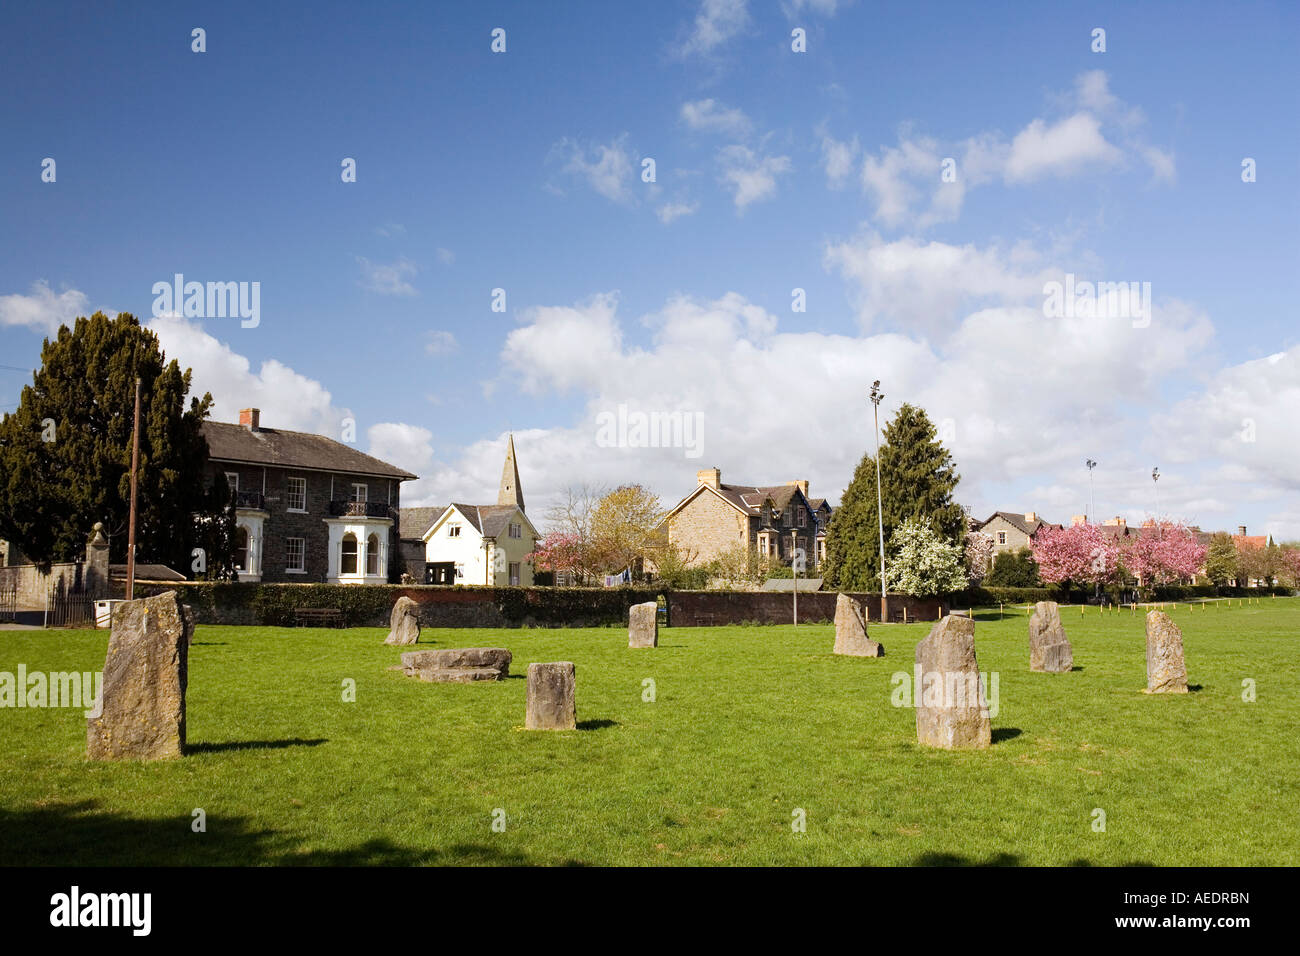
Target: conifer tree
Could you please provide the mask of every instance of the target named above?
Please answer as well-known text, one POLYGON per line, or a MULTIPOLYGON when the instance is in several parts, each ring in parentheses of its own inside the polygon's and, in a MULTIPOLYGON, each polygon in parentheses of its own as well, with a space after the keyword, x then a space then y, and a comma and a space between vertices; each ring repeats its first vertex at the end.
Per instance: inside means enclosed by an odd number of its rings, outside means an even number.
MULTIPOLYGON (((943 542, 955 545, 962 543, 966 530, 966 517, 952 495, 960 479, 950 454, 938 439, 936 429, 923 409, 904 403, 885 427, 880 451, 884 536, 887 543, 906 519, 913 518, 929 526, 943 542)), ((875 461, 869 453, 862 458, 832 520, 827 535, 827 559, 825 573, 833 586, 845 591, 878 592, 880 588, 879 539, 875 461)))
POLYGON ((141 379, 141 421, 136 558, 139 563, 161 563, 189 575, 193 570, 192 548, 205 548, 206 577, 231 577, 234 552, 234 519, 228 487, 208 476, 208 447, 200 429, 213 403, 210 394, 187 400, 192 373, 167 360, 155 336, 127 312, 112 320, 101 312, 77 318, 71 330, 65 325, 43 345, 41 367, 22 392, 19 407, 0 421, 0 536, 15 542, 31 560, 40 563, 81 558, 93 524, 101 520, 110 538, 110 561, 121 564, 126 560, 135 379, 141 379))

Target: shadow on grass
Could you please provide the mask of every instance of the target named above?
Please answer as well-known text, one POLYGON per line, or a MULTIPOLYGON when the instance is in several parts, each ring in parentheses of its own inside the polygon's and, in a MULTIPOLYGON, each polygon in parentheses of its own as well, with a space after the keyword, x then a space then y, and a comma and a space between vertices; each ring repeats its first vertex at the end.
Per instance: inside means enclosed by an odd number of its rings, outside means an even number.
POLYGON ((185 750, 186 755, 260 749, 265 750, 283 749, 296 746, 314 747, 329 741, 327 738, 291 738, 281 740, 265 741, 233 741, 217 743, 204 742, 186 745, 185 750))
MULTIPOLYGON (((15 811, 0 808, 0 863, 6 866, 184 866, 207 865, 238 866, 404 866, 427 865, 526 865, 530 862, 524 854, 481 844, 455 844, 442 849, 423 849, 398 845, 387 838, 374 838, 344 849, 316 850, 306 848, 298 836, 258 826, 248 817, 209 816, 205 833, 194 834, 189 814, 147 819, 103 810, 92 800, 15 811)), ((566 860, 565 865, 585 865, 580 861, 566 860)))
POLYGON ((576 725, 577 729, 586 731, 602 729, 619 725, 619 722, 611 719, 594 719, 592 720, 579 721, 576 725))
MULTIPOLYGON (((912 860, 910 865, 926 867, 1005 867, 1026 865, 1020 856, 1004 852, 995 854, 983 861, 951 853, 926 853, 912 860)), ((1093 862, 1079 857, 1069 863, 1069 867, 1084 868, 1096 866, 1093 862)), ((1120 864, 1125 867, 1149 867, 1154 864, 1143 861, 1134 861, 1120 864)))
POLYGON ((1084 667, 1081 665, 1075 665, 1071 667, 1071 672, 1076 672, 1083 671, 1084 667))
POLYGON ((191 647, 200 646, 228 646, 228 642, 221 642, 191 641, 190 645, 191 647))
POLYGON ((1022 731, 1018 728, 999 728, 991 730, 991 743, 996 744, 1004 741, 1013 739, 1021 735, 1022 731))

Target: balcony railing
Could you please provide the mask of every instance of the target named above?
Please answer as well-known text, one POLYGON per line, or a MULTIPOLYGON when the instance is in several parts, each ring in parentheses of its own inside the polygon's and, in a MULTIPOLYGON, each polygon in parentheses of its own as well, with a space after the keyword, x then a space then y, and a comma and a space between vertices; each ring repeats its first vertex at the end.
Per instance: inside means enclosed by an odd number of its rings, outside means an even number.
POLYGON ((235 503, 237 508, 255 509, 264 510, 264 497, 261 492, 251 491, 244 491, 240 490, 235 492, 235 503))
POLYGON ((385 503, 379 502, 364 502, 345 500, 330 501, 330 512, 331 516, 393 518, 393 509, 385 503))

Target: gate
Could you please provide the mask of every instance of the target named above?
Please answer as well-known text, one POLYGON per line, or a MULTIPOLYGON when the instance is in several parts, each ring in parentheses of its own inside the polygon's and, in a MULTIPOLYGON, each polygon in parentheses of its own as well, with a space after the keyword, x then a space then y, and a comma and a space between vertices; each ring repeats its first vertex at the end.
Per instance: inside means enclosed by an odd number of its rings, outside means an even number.
POLYGON ((46 628, 63 627, 94 627, 94 601, 92 593, 82 588, 69 588, 51 587, 47 593, 45 624, 46 628))
POLYGON ((8 585, 0 584, 0 623, 12 623, 16 620, 17 604, 17 582, 8 585))

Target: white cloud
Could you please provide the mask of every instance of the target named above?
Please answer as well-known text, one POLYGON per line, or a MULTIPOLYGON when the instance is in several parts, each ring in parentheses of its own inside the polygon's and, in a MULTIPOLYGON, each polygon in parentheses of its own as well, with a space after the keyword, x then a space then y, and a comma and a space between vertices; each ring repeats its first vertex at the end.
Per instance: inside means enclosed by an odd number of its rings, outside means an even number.
POLYGON ((669 224, 681 217, 694 214, 698 209, 698 203, 692 202, 671 202, 661 205, 657 210, 657 215, 662 223, 669 224))
POLYGON ((693 130, 723 133, 735 136, 744 136, 749 132, 752 124, 744 112, 735 108, 728 109, 711 98, 683 103, 680 113, 682 120, 693 130))
POLYGON ((267 427, 313 432, 341 439, 343 419, 350 417, 350 410, 335 405, 330 392, 318 381, 301 374, 276 359, 266 359, 254 373, 250 360, 205 331, 200 320, 168 315, 152 319, 147 325, 157 336, 168 357, 193 370, 192 394, 211 393, 214 399, 212 418, 219 421, 235 422, 242 407, 259 407, 262 411, 262 421, 267 427))
POLYGON ((722 170, 721 181, 732 189, 734 202, 738 211, 742 211, 751 203, 771 198, 776 192, 778 176, 789 172, 792 167, 788 157, 762 155, 742 145, 730 145, 719 151, 718 160, 722 170))
POLYGON ((449 249, 439 246, 436 250, 436 255, 440 263, 444 265, 452 265, 455 261, 455 253, 449 249))
POLYGON ((62 324, 72 326, 76 317, 90 314, 87 295, 75 289, 68 289, 56 294, 49 286, 45 279, 34 282, 28 295, 14 294, 0 296, 0 327, 25 326, 34 331, 54 335, 62 324))
POLYGON ((1008 182, 1030 182, 1048 175, 1067 177, 1074 175, 1089 167, 1110 167, 1122 162, 1122 152, 1107 141, 1101 131, 1099 119, 1087 113, 1078 113, 1051 125, 1040 119, 1034 120, 1013 139, 1005 170, 1008 182))
POLYGON ((453 333, 441 330, 429 332, 426 338, 425 350, 428 355, 444 355, 455 351, 459 345, 453 333))
POLYGON ((802 13, 806 10, 824 16, 834 16, 842 6, 847 6, 853 0, 782 0, 782 7, 787 16, 793 17, 802 13))
POLYGON ((822 149, 823 165, 829 186, 834 189, 841 188, 851 172, 860 148, 857 136, 850 142, 841 142, 828 135, 822 135, 822 149))
POLYGON ((566 139, 559 142, 552 151, 566 158, 562 171, 583 178, 593 190, 611 200, 620 203, 630 203, 631 197, 630 184, 633 178, 633 157, 627 146, 628 135, 624 133, 607 144, 598 144, 593 147, 587 147, 574 141, 566 139))
POLYGON ((749 22, 748 0, 702 0, 687 38, 678 49, 684 55, 709 53, 739 33, 749 22))
POLYGON ((367 289, 380 295, 413 296, 418 293, 408 280, 418 272, 418 267, 407 258, 400 258, 392 263, 375 263, 364 257, 356 257, 362 272, 362 285, 367 289))
POLYGON ((1176 181, 1176 166, 1173 154, 1155 147, 1144 147, 1141 151, 1144 158, 1151 168, 1154 180, 1172 183, 1176 181))

